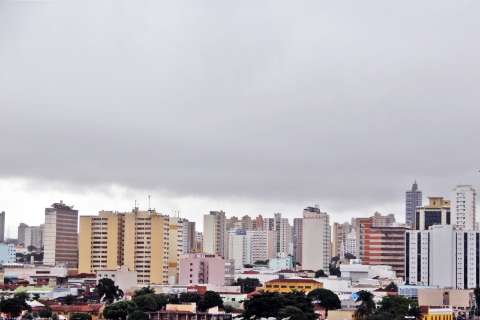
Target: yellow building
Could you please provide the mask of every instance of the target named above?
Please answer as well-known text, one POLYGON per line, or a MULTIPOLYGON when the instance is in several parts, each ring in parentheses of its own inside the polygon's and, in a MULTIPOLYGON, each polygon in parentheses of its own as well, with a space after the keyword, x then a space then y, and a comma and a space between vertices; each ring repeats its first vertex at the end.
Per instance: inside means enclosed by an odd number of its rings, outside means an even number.
POLYGON ((137 281, 139 285, 158 284, 166 284, 168 280, 169 222, 169 217, 159 214, 152 210, 142 211, 136 209, 132 212, 120 213, 108 211, 101 211, 98 216, 80 216, 79 255, 79 272, 90 273, 107 269, 115 269, 121 266, 125 266, 137 272, 137 281))
POLYGON ((423 314, 422 320, 453 320, 454 318, 454 313, 452 309, 450 308, 429 308, 427 313, 423 314))
POLYGON ((263 289, 265 292, 269 292, 286 293, 296 291, 302 291, 306 293, 319 288, 324 288, 322 283, 312 279, 304 279, 298 278, 300 279, 279 279, 271 280, 266 282, 263 289))
POLYGON ((173 284, 178 283, 180 262, 180 258, 184 252, 183 251, 183 247, 185 228, 184 224, 189 222, 188 220, 180 218, 175 217, 171 217, 169 225, 169 232, 168 236, 169 238, 168 261, 168 283, 173 284))

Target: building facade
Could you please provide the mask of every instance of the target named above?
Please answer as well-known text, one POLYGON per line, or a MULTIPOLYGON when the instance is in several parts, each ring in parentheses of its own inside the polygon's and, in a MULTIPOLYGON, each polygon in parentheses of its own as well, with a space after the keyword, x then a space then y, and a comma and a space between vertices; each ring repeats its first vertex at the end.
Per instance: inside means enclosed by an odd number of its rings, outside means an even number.
POLYGON ((405 218, 405 222, 408 227, 413 228, 415 221, 415 215, 417 207, 421 207, 422 205, 422 191, 419 190, 417 182, 415 181, 412 186, 410 190, 406 191, 405 218))
POLYGON ((221 257, 217 255, 212 255, 201 253, 195 253, 191 254, 183 255, 180 260, 180 272, 179 285, 185 285, 208 284, 222 286, 225 284, 225 260, 221 257))
POLYGON ((132 212, 120 213, 109 211, 101 211, 98 216, 80 216, 80 259, 79 272, 91 273, 103 270, 111 270, 123 266, 137 273, 137 281, 139 285, 160 284, 167 284, 169 271, 169 217, 158 213, 153 210, 140 211, 136 207, 132 212))
POLYGON ((459 185, 454 188, 453 193, 453 200, 451 208, 452 214, 452 224, 459 230, 476 230, 476 190, 470 185, 459 185))
POLYGON ((328 214, 320 211, 319 207, 306 207, 303 212, 302 248, 302 259, 301 268, 305 270, 313 270, 315 271, 321 269, 325 271, 328 270, 331 257, 331 228, 328 214))
POLYGON ((225 212, 221 211, 211 211, 208 215, 204 215, 203 236, 203 253, 218 255, 222 257, 226 257, 227 255, 228 245, 227 241, 228 241, 227 233, 225 212))
POLYGON ((393 223, 388 225, 381 224, 379 225, 375 223, 376 216, 368 218, 360 218, 356 219, 356 229, 357 237, 358 257, 364 265, 386 265, 391 266, 396 273, 398 277, 404 277, 405 239, 405 235, 407 227, 393 223))
POLYGON ((270 259, 276 257, 276 241, 275 232, 271 230, 246 230, 246 248, 247 264, 253 264, 258 261, 265 261, 270 259))
POLYGON ((293 223, 292 238, 294 263, 301 263, 302 261, 302 248, 303 226, 303 219, 301 218, 294 218, 293 223))
POLYGON ((44 246, 44 265, 52 265, 63 264, 69 267, 78 268, 78 210, 74 210, 72 206, 67 206, 61 200, 59 203, 55 203, 49 208, 45 208, 45 226, 43 238, 44 246))
POLYGON ((417 207, 414 224, 414 230, 427 230, 433 225, 451 225, 451 216, 450 201, 445 199, 442 197, 429 197, 429 205, 421 207, 417 207))
POLYGON ((347 239, 347 235, 351 232, 353 228, 351 224, 347 222, 341 224, 339 223, 334 223, 332 230, 332 256, 338 256, 342 258, 347 250, 346 251, 347 239))
POLYGON ((446 288, 471 289, 480 286, 479 266, 480 264, 480 232, 473 230, 457 230, 451 225, 432 225, 429 230, 416 230, 408 231, 406 235, 406 248, 405 265, 406 275, 405 279, 407 284, 415 285, 434 286, 446 288))
POLYGON ((5 215, 6 215, 4 211, 0 212, 0 242, 4 242, 5 240, 5 215))

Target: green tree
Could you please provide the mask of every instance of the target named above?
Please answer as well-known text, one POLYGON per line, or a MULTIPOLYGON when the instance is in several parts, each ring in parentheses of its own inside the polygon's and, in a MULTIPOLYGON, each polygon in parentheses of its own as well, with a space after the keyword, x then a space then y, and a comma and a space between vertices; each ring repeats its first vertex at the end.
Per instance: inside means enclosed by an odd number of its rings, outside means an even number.
POLYGON ((355 311, 356 319, 362 320, 366 320, 367 319, 374 313, 375 309, 375 303, 373 300, 373 294, 367 291, 363 290, 362 290, 357 293, 358 297, 357 301, 361 303, 357 306, 357 310, 355 311))
POLYGON ((104 318, 110 320, 126 320, 129 314, 130 314, 136 310, 137 310, 137 305, 132 301, 119 301, 117 302, 109 305, 104 308, 103 314, 104 318))
POLYGON ((73 313, 72 315, 71 313, 69 320, 91 320, 92 318, 93 317, 89 314, 87 313, 73 313))
POLYGON ((394 282, 390 282, 385 288, 385 291, 390 292, 398 292, 398 287, 394 282))
POLYGON ((474 289, 475 307, 475 315, 480 315, 480 288, 478 287, 474 289))
POLYGON ((17 317, 25 310, 31 310, 30 306, 26 303, 26 297, 25 293, 16 293, 13 298, 2 300, 0 302, 0 311, 9 315, 12 317, 17 317))
POLYGON ((119 289, 119 287, 115 285, 114 281, 110 279, 106 278, 102 278, 104 279, 100 279, 95 289, 95 292, 100 301, 109 304, 113 303, 114 301, 123 297, 123 291, 119 289))
POLYGON ((421 314, 417 302, 411 299, 401 296, 385 296, 380 303, 373 316, 370 317, 369 320, 386 319, 397 320, 401 320, 405 319, 405 316, 412 316, 417 319, 421 319, 421 314))
POLYGON ((261 285, 260 281, 256 278, 250 278, 246 277, 248 278, 238 278, 236 282, 234 282, 233 286, 240 286, 241 288, 241 292, 244 293, 250 293, 256 290, 256 288, 261 286, 261 285))
POLYGON ((61 299, 65 305, 73 305, 75 303, 76 297, 77 296, 74 296, 70 294, 66 296, 61 299))
POLYGON ((305 314, 300 308, 293 306, 287 306, 285 307, 280 309, 278 313, 278 315, 279 319, 283 319, 287 318, 290 320, 307 320, 307 318, 305 314))
POLYGON ((51 318, 52 316, 52 310, 51 308, 47 306, 38 311, 38 316, 41 318, 51 318))
POLYGON ((270 317, 281 318, 280 309, 284 314, 287 312, 293 314, 295 310, 297 317, 302 317, 298 310, 290 308, 285 311, 285 307, 292 306, 302 311, 305 318, 301 320, 314 320, 316 317, 310 300, 302 292, 294 292, 292 293, 283 294, 275 293, 264 293, 256 295, 249 300, 245 302, 244 307, 245 308, 243 316, 244 319, 250 319, 251 317, 260 318, 266 318, 270 317))
POLYGON ((127 320, 149 320, 149 316, 145 312, 138 310, 137 310, 128 315, 130 316, 128 316, 127 320))
POLYGON ((143 294, 135 297, 134 296, 133 301, 137 306, 140 311, 147 312, 153 312, 157 311, 161 308, 158 304, 155 294, 143 294))
POLYGON ((223 308, 223 301, 219 294, 217 292, 211 291, 206 291, 201 300, 197 305, 200 311, 206 311, 211 308, 218 306, 218 307, 223 308))
POLYGON ((140 289, 135 291, 134 295, 135 297, 148 294, 154 294, 155 292, 155 290, 149 286, 148 287, 144 287, 140 289))
POLYGON ((179 297, 179 301, 182 303, 194 303, 198 304, 201 300, 202 298, 198 293, 194 292, 182 292, 179 297))
POLYGON ((333 292, 327 289, 319 288, 320 289, 315 289, 309 292, 307 296, 313 302, 323 307, 326 311, 326 315, 328 315, 328 310, 335 310, 341 308, 341 302, 337 295, 333 292))
POLYGON ((328 276, 324 271, 320 269, 321 270, 317 270, 315 273, 315 278, 324 277, 328 277, 328 276))

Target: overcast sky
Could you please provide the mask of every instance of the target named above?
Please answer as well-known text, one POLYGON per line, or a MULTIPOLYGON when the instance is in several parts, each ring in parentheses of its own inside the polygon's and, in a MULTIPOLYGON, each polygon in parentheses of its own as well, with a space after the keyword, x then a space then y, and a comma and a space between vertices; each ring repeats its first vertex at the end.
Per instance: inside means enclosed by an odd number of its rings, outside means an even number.
POLYGON ((234 215, 281 212, 290 217, 299 216, 304 206, 316 204, 331 213, 333 221, 344 221, 354 215, 367 216, 376 210, 396 213, 399 221, 404 219, 404 192, 416 178, 425 195, 450 195, 451 189, 458 183, 478 185, 480 120, 480 1, 298 1, 248 1, 60 0, 56 1, 0 0, 0 210, 6 210, 9 235, 14 235, 19 221, 35 224, 43 222, 44 207, 61 199, 76 206, 82 214, 95 214, 99 209, 130 210, 135 200, 147 207, 147 195, 152 194, 152 206, 164 213, 178 212, 197 221, 210 209, 222 209, 234 215))

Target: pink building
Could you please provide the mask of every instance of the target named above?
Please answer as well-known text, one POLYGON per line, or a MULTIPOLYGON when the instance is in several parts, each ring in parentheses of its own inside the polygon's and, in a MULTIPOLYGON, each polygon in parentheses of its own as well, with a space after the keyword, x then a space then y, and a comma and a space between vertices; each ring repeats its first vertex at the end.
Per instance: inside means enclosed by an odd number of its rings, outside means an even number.
POLYGON ((225 285, 225 262, 223 258, 219 256, 201 253, 193 253, 182 256, 180 260, 179 285, 206 284, 211 284, 221 286, 225 285))

